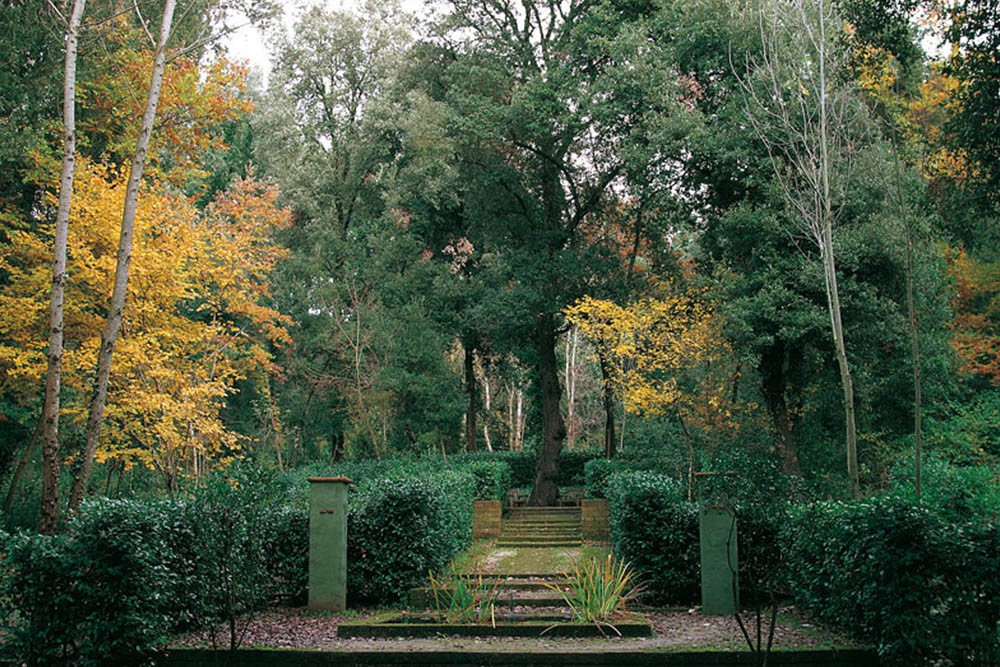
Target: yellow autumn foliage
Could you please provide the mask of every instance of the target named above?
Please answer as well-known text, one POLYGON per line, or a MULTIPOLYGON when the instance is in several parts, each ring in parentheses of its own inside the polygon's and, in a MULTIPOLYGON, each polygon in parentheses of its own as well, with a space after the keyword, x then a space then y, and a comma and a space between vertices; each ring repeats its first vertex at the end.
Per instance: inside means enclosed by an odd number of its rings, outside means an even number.
POLYGON ((719 321, 702 293, 695 291, 682 292, 664 285, 663 296, 643 298, 625 306, 606 300, 584 297, 564 311, 569 321, 596 346, 608 370, 611 387, 630 413, 656 415, 673 412, 695 426, 727 430, 735 428, 731 407, 725 396, 725 378, 719 373, 729 349, 721 334, 719 321))
MULTIPOLYGON (((258 371, 276 372, 268 348, 288 341, 288 319, 268 306, 268 274, 286 252, 270 240, 273 231, 288 224, 290 214, 276 205, 277 191, 251 177, 236 182, 203 212, 171 187, 147 182, 140 196, 130 277, 121 336, 116 346, 104 432, 95 458, 129 466, 139 464, 158 470, 170 486, 185 472, 196 474, 237 454, 240 444, 237 435, 227 430, 219 415, 236 382, 258 371)), ((113 277, 126 174, 80 159, 77 166, 69 237, 63 368, 63 417, 79 427, 86 418, 90 386, 113 277)), ((43 226, 35 233, 22 229, 7 230, 9 242, 0 247, 0 267, 9 278, 0 291, 0 384, 27 405, 37 403, 45 377, 52 228, 43 226)))

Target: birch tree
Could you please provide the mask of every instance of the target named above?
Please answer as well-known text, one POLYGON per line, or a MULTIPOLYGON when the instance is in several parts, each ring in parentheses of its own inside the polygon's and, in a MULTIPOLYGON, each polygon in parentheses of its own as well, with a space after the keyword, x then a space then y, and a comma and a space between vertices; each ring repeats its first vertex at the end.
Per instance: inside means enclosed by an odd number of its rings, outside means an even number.
POLYGON ((75 166, 76 142, 75 106, 76 102, 76 67, 79 36, 86 0, 73 0, 66 33, 63 97, 63 153, 58 206, 55 225, 55 239, 52 267, 52 283, 49 314, 49 341, 48 364, 43 412, 43 487, 40 530, 44 533, 55 532, 58 516, 59 448, 58 430, 63 342, 63 313, 66 279, 67 242, 75 166))
POLYGON ((839 63, 832 30, 838 25, 830 0, 777 0, 763 4, 761 19, 762 48, 758 57, 748 57, 747 65, 752 74, 743 83, 748 96, 747 115, 758 137, 765 145, 770 156, 775 175, 797 229, 815 244, 822 262, 825 292, 843 399, 847 469, 851 496, 860 497, 854 386, 845 340, 834 244, 834 229, 837 221, 838 188, 850 166, 850 157, 865 126, 863 108, 853 91, 837 79, 839 63))
POLYGON ((90 405, 86 431, 86 442, 81 464, 74 483, 69 506, 72 512, 78 507, 86 490, 102 426, 114 350, 121 326, 126 294, 139 192, 149 144, 156 116, 167 58, 176 0, 164 0, 160 29, 156 42, 149 89, 140 131, 131 165, 122 216, 114 284, 98 357, 94 394, 90 405))

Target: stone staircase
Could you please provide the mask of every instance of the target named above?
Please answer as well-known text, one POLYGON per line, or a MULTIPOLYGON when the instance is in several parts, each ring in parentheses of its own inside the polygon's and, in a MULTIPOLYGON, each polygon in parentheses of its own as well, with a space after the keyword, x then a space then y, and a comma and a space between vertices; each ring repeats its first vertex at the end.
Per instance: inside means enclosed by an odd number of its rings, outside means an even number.
POLYGON ((578 547, 584 543, 580 507, 520 507, 510 509, 508 514, 502 521, 500 535, 497 541, 497 547, 536 548, 578 547))

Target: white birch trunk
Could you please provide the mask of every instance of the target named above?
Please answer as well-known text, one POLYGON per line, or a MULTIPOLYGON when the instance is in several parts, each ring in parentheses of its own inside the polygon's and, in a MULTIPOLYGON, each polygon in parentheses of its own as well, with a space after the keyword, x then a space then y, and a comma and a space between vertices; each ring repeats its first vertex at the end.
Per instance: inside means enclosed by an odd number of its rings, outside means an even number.
POLYGON ((95 389, 88 416, 85 448, 70 500, 70 512, 77 510, 86 491, 94 457, 102 428, 114 349, 121 326, 125 302, 139 191, 161 91, 167 56, 167 45, 171 32, 176 0, 164 0, 162 20, 156 46, 148 95, 136 148, 131 165, 123 210, 114 283, 108 314, 99 351, 95 389))
POLYGON ((45 396, 42 416, 43 428, 43 486, 40 531, 49 535, 55 532, 58 520, 58 489, 60 473, 58 424, 60 405, 64 307, 69 219, 75 170, 75 105, 76 75, 79 32, 85 7, 86 0, 74 0, 66 32, 63 99, 63 156, 58 208, 56 218, 52 268, 52 286, 50 295, 48 357, 45 396))

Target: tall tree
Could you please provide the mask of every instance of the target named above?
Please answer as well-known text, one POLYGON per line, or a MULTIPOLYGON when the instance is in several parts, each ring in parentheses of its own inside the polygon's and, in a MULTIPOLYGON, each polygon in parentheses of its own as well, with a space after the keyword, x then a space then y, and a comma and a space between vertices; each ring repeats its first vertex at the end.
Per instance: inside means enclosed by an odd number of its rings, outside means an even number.
POLYGON ((103 422, 114 349, 122 323, 134 235, 134 227, 140 187, 150 139, 153 131, 167 59, 176 0, 164 0, 162 17, 154 54, 145 110, 131 164, 122 215, 114 284, 98 357, 93 398, 90 405, 84 453, 74 483, 69 506, 71 511, 75 511, 85 494, 103 422))
POLYGON ((436 73, 422 84, 425 94, 448 103, 462 188, 457 201, 414 224, 437 225, 437 254, 450 239, 467 238, 475 250, 469 260, 484 283, 492 286, 476 309, 491 341, 505 341, 532 368, 542 433, 530 503, 543 506, 556 500, 559 457, 566 436, 556 346, 565 325, 561 309, 598 284, 621 279, 621 265, 608 246, 590 234, 623 197, 629 197, 643 179, 656 180, 676 148, 678 107, 675 80, 645 22, 643 7, 582 0, 464 0, 451 3, 451 12, 442 23, 440 37, 423 52, 436 73), (654 158, 649 139, 659 132, 664 140, 654 158))
POLYGON ((67 241, 75 169, 76 147, 76 75, 79 32, 85 7, 85 0, 74 0, 67 23, 63 99, 63 156, 59 192, 59 202, 55 224, 55 239, 52 264, 52 282, 49 313, 49 335, 48 370, 46 376, 45 397, 42 415, 43 426, 43 486, 40 530, 44 533, 54 533, 58 518, 59 457, 58 427, 60 404, 61 370, 63 347, 63 320, 66 277, 67 241))
POLYGON ((843 402, 847 468, 851 496, 860 497, 854 381, 847 353, 834 243, 836 173, 847 170, 854 130, 861 116, 856 100, 846 87, 837 88, 835 33, 837 22, 828 0, 793 0, 773 3, 771 13, 762 17, 763 45, 762 58, 753 68, 763 83, 761 90, 748 85, 751 101, 749 118, 771 155, 776 175, 800 229, 806 232, 819 249, 831 331, 840 375, 843 402))

